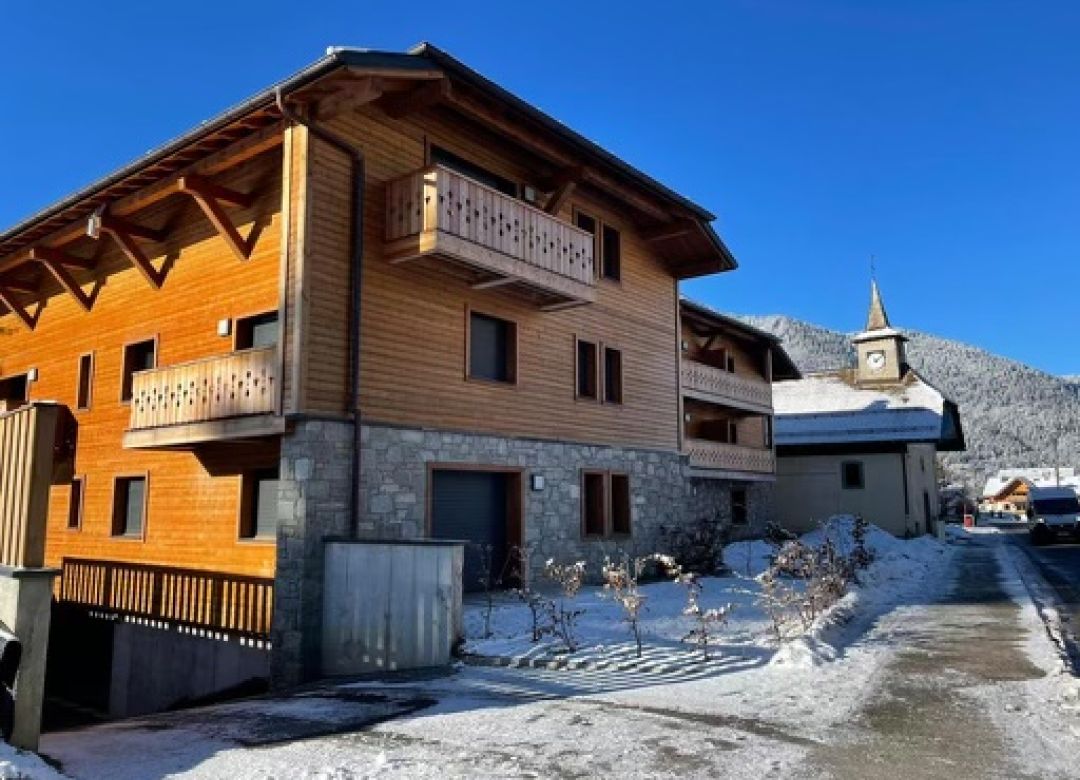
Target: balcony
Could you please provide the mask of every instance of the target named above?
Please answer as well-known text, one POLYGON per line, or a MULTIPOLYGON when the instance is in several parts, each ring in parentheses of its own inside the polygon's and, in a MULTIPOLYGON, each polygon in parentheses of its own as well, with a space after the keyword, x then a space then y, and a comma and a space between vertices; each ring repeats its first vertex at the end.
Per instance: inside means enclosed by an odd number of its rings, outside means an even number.
POLYGON ((475 289, 502 287, 526 296, 542 309, 555 309, 595 302, 596 291, 593 236, 532 206, 436 164, 389 183, 386 194, 386 253, 390 262, 397 264, 430 258, 463 271, 475 289))
POLYGON ((130 424, 124 438, 124 448, 185 448, 206 442, 241 439, 284 433, 284 420, 277 415, 278 383, 277 347, 263 347, 177 365, 138 372, 133 375, 130 424))
POLYGON ((763 414, 772 414, 772 385, 766 381, 748 378, 695 361, 683 359, 681 365, 681 379, 683 395, 703 401, 714 403, 763 414))
POLYGON ((766 480, 774 479, 775 472, 775 457, 772 449, 736 445, 701 439, 688 438, 684 442, 684 453, 688 455, 693 476, 708 476, 720 478, 746 478, 766 480))

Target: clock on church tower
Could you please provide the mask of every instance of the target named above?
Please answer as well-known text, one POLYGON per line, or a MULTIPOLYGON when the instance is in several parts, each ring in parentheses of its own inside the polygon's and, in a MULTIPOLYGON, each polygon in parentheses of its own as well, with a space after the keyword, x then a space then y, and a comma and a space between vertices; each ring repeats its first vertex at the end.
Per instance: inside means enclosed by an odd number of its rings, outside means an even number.
POLYGON ((890 325, 877 284, 873 281, 871 291, 871 301, 866 329, 852 338, 857 354, 856 379, 861 384, 898 382, 906 371, 905 336, 890 325))

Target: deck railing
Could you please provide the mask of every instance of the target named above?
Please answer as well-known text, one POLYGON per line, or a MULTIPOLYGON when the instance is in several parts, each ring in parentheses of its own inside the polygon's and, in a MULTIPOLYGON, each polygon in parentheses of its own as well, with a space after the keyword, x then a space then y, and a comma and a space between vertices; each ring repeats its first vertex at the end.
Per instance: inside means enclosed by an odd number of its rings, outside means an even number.
POLYGON ((177 625, 227 633, 264 640, 269 638, 271 625, 274 579, 215 572, 113 561, 63 558, 59 586, 59 601, 98 609, 105 612, 168 622, 177 625))
POLYGON ((130 429, 136 430, 275 412, 278 384, 276 347, 262 347, 176 365, 142 371, 133 375, 130 429))
POLYGON ((40 567, 44 565, 45 536, 54 459, 63 409, 59 405, 34 403, 17 410, 0 414, 0 564, 13 567, 40 567))
POLYGON ((594 239, 592 235, 544 211, 439 165, 434 165, 387 184, 387 240, 391 242, 406 237, 440 233, 464 240, 515 259, 528 266, 544 270, 591 287, 595 286, 594 263, 594 239))
POLYGON ((763 474, 773 474, 775 470, 775 458, 771 449, 750 447, 692 438, 684 441, 684 451, 688 454, 691 467, 698 469, 706 469, 763 474))
POLYGON ((739 376, 731 372, 691 360, 683 359, 681 367, 681 378, 683 390, 701 398, 751 407, 765 411, 772 409, 772 385, 765 381, 739 376))

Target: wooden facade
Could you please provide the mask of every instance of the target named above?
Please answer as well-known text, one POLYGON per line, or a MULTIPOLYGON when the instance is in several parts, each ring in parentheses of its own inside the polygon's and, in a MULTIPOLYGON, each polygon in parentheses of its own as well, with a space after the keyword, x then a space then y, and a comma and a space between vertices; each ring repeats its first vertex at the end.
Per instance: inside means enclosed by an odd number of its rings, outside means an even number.
MULTIPOLYGON (((680 361, 679 279, 735 267, 707 223, 711 217, 636 171, 435 57, 428 66, 363 69, 362 54, 303 79, 286 99, 305 119, 298 124, 276 109, 272 93, 89 194, 12 233, 0 235, 0 378, 29 375, 29 401, 48 399, 71 409, 78 432, 71 477, 50 490, 44 564, 65 568, 60 597, 109 610, 262 636, 267 632, 278 549, 274 541, 241 535, 246 475, 277 466, 292 421, 310 419, 365 422, 674 452, 684 451, 683 398, 720 409, 716 396, 733 398, 748 439, 767 408, 768 363, 734 345, 735 377, 726 382, 680 361), (486 382, 468 376, 468 323, 473 312, 514 324, 514 381, 486 382), (618 351, 618 393, 585 400, 576 392, 578 342, 618 351), (145 511, 139 534, 117 534, 118 480, 142 480, 145 511), (240 320, 276 312, 276 345, 248 348, 234 338, 240 320), (512 195, 438 161, 450 155, 511 186, 512 195), (363 210, 352 191, 359 169, 325 134, 341 140, 363 158, 363 210), (127 370, 139 344, 152 344, 152 364, 127 370), (354 220, 362 219, 362 259, 355 264, 354 220), (360 314, 352 310, 349 283, 360 278, 360 314), (173 603, 179 587, 192 590, 188 612, 173 603), (360 365, 351 365, 350 343, 360 331, 360 365), (595 236, 583 228, 583 215, 593 221, 595 236), (350 391, 359 382, 358 409, 350 391)), ((723 447, 692 449, 715 461, 723 447)))

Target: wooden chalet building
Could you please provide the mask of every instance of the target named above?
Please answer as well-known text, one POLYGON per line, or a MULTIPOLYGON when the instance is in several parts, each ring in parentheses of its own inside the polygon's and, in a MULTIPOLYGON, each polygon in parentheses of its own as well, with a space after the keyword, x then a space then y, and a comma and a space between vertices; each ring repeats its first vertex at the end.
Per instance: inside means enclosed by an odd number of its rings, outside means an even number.
MULTIPOLYGON (((680 317, 679 281, 736 268, 705 211, 426 43, 405 54, 338 49, 288 79, 0 234, 0 406, 10 409, 48 401, 63 407, 74 448, 69 470, 54 477, 48 500, 44 564, 60 568, 53 682, 77 688, 87 702, 118 714, 144 710, 266 675, 283 685, 318 676, 324 541, 330 538, 463 538, 492 544, 499 558, 513 545, 529 545, 533 564, 549 557, 599 559, 616 544, 654 550, 664 531, 703 514, 724 512, 744 517, 773 472, 769 387, 776 345, 763 335, 687 302, 680 317), (230 649, 208 655, 202 643, 225 638, 230 649)), ((477 568, 466 563, 467 588, 477 568)))

